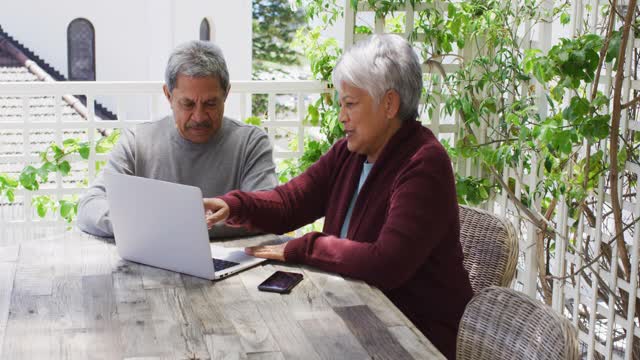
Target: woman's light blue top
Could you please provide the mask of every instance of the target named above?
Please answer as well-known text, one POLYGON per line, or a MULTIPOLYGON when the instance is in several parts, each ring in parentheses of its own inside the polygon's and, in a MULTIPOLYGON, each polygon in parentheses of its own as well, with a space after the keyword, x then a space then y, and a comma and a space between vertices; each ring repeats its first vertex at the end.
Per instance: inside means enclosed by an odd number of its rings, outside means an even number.
POLYGON ((349 225, 353 210, 353 208, 357 198, 357 196, 365 181, 368 176, 370 171, 373 166, 373 163, 369 163, 365 160, 359 181, 359 183, 350 203, 350 205, 344 220, 340 235, 341 238, 346 238, 349 225))

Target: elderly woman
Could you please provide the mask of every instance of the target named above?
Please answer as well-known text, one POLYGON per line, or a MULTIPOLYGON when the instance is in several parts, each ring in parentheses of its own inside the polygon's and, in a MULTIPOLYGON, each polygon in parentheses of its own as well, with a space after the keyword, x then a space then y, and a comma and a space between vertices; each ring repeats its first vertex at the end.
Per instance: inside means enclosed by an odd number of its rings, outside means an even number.
POLYGON ((338 91, 341 108, 339 117, 347 136, 338 142, 304 173, 271 191, 253 192, 233 191, 223 196, 204 200, 209 226, 221 221, 234 226, 243 226, 275 233, 289 232, 324 216, 324 231, 308 233, 281 245, 246 248, 247 252, 255 256, 287 262, 305 264, 365 281, 380 288, 388 297, 448 359, 455 359, 455 343, 459 321, 472 292, 467 273, 463 266, 463 256, 459 239, 458 209, 451 163, 446 152, 431 131, 416 120, 422 87, 422 75, 418 58, 408 43, 397 35, 376 35, 356 44, 342 56, 333 73, 333 81, 338 91))

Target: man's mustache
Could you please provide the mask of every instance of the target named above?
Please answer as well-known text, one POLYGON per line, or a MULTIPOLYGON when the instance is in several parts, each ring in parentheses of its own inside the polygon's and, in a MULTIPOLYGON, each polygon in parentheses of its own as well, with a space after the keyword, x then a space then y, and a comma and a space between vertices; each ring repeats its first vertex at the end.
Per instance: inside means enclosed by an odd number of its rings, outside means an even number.
POLYGON ((200 123, 193 122, 189 122, 186 124, 186 128, 189 129, 208 129, 212 128, 212 124, 209 122, 198 122, 200 123))

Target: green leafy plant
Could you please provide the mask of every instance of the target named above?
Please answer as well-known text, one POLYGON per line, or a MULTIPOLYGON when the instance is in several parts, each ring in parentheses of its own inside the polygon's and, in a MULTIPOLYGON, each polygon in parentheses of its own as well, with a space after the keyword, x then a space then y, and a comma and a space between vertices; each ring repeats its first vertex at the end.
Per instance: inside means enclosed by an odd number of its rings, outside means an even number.
MULTIPOLYGON (((68 176, 72 170, 71 165, 68 159, 73 155, 78 154, 82 159, 87 160, 90 154, 90 143, 73 138, 65 139, 61 144, 52 143, 43 151, 39 153, 40 164, 26 165, 15 179, 7 174, 0 174, 0 196, 4 196, 11 202, 15 201, 15 192, 20 188, 31 191, 38 191, 43 183, 48 183, 50 175, 59 174, 63 177, 68 176)), ((37 215, 43 218, 50 212, 59 212, 60 217, 68 222, 72 222, 77 213, 78 196, 68 196, 55 201, 51 196, 45 195, 32 196, 31 205, 35 208, 37 215)), ((94 151, 98 154, 109 153, 119 138, 119 130, 114 130, 109 135, 101 137, 95 144, 94 151)), ((103 162, 96 161, 96 171, 100 170, 103 162)))

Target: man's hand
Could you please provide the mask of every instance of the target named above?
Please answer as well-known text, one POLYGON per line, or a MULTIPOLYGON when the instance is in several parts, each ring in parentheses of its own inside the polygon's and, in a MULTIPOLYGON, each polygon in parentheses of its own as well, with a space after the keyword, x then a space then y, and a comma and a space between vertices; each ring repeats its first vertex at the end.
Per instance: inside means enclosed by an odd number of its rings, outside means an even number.
POLYGON ((203 200, 204 206, 206 219, 208 228, 211 229, 213 225, 219 222, 224 221, 228 218, 230 210, 228 205, 224 201, 217 198, 206 198, 203 200))
POLYGON ((252 256, 268 259, 280 261, 285 261, 284 255, 284 251, 286 243, 276 245, 268 245, 249 247, 245 248, 245 253, 252 256))

